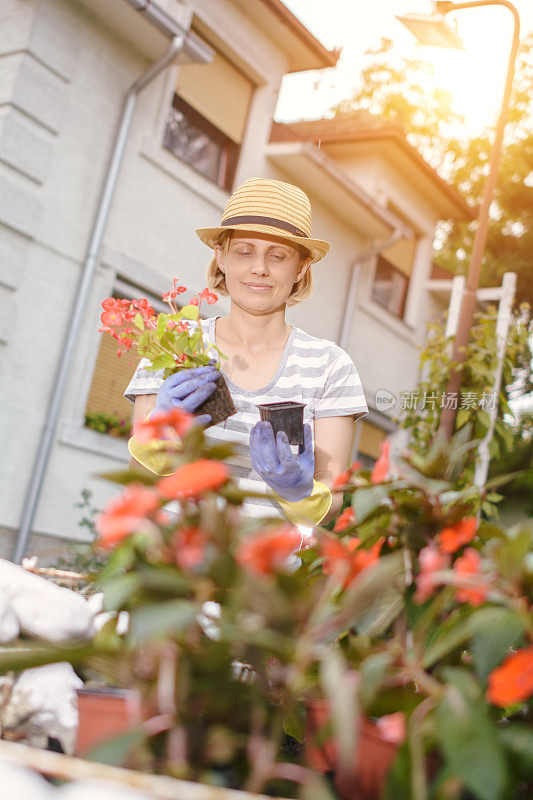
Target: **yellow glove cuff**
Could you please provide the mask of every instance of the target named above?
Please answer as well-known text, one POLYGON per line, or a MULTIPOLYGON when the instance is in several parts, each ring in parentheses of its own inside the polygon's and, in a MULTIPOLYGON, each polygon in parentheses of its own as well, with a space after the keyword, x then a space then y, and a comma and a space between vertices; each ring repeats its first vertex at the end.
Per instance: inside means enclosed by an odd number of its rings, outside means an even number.
POLYGON ((311 495, 299 501, 291 502, 284 499, 274 492, 274 496, 288 519, 296 524, 318 525, 327 514, 332 504, 332 495, 328 488, 323 484, 317 481, 313 480, 313 489, 311 495))
MULTIPOLYGON (((176 470, 173 461, 173 455, 181 449, 181 441, 174 441, 154 439, 147 442, 139 442, 133 434, 128 441, 128 449, 132 457, 144 467, 153 473, 164 476, 172 474, 176 470)), ((149 413, 145 419, 151 418, 149 413)))

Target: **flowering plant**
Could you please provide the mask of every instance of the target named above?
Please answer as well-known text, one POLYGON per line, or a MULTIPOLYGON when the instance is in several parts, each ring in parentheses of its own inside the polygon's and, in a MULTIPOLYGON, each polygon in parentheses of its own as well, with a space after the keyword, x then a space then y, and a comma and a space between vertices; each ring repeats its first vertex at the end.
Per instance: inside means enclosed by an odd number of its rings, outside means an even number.
MULTIPOLYGON (((164 370, 164 378, 180 369, 207 365, 211 359, 206 352, 199 320, 201 303, 205 300, 209 304, 217 303, 218 297, 207 288, 191 299, 188 304, 179 309, 176 304, 176 298, 186 291, 186 287, 180 285, 175 277, 173 290, 163 294, 161 299, 169 305, 170 313, 156 313, 147 299, 132 300, 109 297, 102 302, 103 311, 101 315, 102 326, 98 331, 109 334, 119 343, 118 356, 136 346, 140 356, 150 359, 151 365, 146 368, 152 370, 164 370)), ((213 344, 212 349, 216 350, 222 358, 226 357, 213 344)))
MULTIPOLYGON (((98 545, 111 555, 98 578, 111 618, 90 645, 72 649, 39 647, 30 664, 68 659, 121 685, 137 687, 143 698, 144 718, 112 752, 128 753, 140 768, 212 783, 293 797, 293 783, 303 784, 308 795, 327 798, 329 790, 297 755, 278 757, 283 730, 302 741, 305 700, 325 696, 331 710, 329 729, 337 743, 335 760, 322 768, 334 772, 340 797, 407 799, 472 797, 482 800, 527 796, 531 786, 531 696, 533 692, 532 525, 526 522, 507 531, 477 517, 486 489, 458 488, 457 479, 471 444, 461 431, 449 444, 437 440, 425 459, 406 452, 393 465, 387 442, 372 471, 354 464, 334 482, 338 491, 346 491, 351 501, 331 532, 317 527, 312 541, 302 550, 298 529, 279 520, 255 520, 241 516, 240 507, 247 495, 234 484, 225 459, 231 455, 231 445, 210 445, 187 413, 176 409, 141 424, 138 435, 153 436, 151 426, 174 426, 183 441, 171 474, 162 478, 128 471, 108 476, 126 487, 97 519, 98 545), (396 749, 386 785, 369 791, 360 777, 368 766, 354 757, 358 735, 371 719, 375 734, 396 749), (117 621, 121 610, 129 613, 128 632, 118 632, 117 621), (169 500, 179 501, 177 512, 164 508, 169 500)), ((0 656, 0 669, 19 669, 29 653, 12 647, 0 656)), ((308 727, 305 748, 315 741, 308 727)))

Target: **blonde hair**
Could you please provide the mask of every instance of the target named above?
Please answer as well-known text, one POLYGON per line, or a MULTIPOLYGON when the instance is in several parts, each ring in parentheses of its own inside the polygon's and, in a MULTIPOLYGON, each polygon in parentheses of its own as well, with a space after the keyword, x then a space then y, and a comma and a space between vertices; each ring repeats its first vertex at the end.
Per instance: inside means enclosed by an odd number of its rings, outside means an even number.
MULTIPOLYGON (((294 305, 310 298, 313 293, 313 278, 310 265, 303 276, 293 286, 287 302, 288 305, 294 305)), ((223 295, 228 295, 225 279, 225 274, 219 269, 215 254, 208 265, 206 278, 207 286, 212 289, 223 295)), ((218 239, 218 243, 222 250, 223 256, 227 256, 229 249, 229 245, 233 231, 229 230, 221 233, 218 239)), ((300 254, 300 264, 312 256, 307 249, 295 243, 291 243, 290 246, 298 250, 300 254)))

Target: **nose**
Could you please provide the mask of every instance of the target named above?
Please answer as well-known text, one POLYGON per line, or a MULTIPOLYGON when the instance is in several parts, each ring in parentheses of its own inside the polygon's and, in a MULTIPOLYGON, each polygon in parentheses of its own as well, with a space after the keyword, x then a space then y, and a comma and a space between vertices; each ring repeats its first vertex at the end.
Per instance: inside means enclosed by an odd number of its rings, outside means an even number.
POLYGON ((263 276, 268 275, 267 257, 261 253, 256 253, 251 266, 250 270, 252 274, 261 275, 263 276))

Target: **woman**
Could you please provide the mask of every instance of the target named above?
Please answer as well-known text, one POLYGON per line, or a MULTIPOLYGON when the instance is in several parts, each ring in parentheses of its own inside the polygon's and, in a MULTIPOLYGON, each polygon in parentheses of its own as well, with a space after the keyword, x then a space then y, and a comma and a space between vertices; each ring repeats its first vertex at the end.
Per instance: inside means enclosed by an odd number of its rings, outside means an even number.
MULTIPOLYGON (((272 489, 272 500, 251 499, 247 504, 249 513, 266 516, 281 508, 291 521, 314 524, 337 516, 343 496, 330 494, 333 478, 347 468, 353 438, 354 422, 368 412, 359 376, 351 358, 333 342, 313 337, 285 321, 286 305, 304 301, 312 292, 311 264, 319 261, 330 249, 329 243, 311 238, 311 209, 309 199, 300 188, 278 181, 256 178, 245 181, 229 199, 220 227, 197 229, 200 239, 215 251, 207 273, 209 287, 229 296, 231 301, 229 316, 201 320, 205 341, 218 347, 228 358, 220 363, 238 412, 223 423, 205 430, 208 437, 236 442, 238 455, 233 468, 242 485, 255 489, 272 489), (275 440, 270 422, 258 422, 257 404, 287 400, 306 403, 304 413, 305 451, 299 455, 292 454, 286 435, 280 432, 275 440)), ((156 408, 164 411, 178 404, 193 412, 214 390, 219 373, 213 366, 181 371, 163 381, 161 373, 144 371, 142 361, 124 395, 135 402, 134 424, 156 408)))

